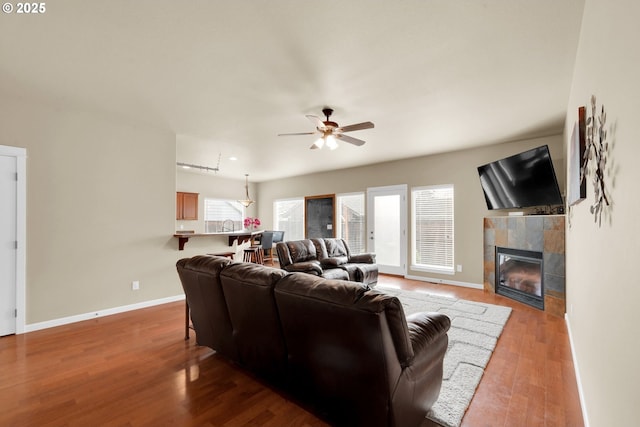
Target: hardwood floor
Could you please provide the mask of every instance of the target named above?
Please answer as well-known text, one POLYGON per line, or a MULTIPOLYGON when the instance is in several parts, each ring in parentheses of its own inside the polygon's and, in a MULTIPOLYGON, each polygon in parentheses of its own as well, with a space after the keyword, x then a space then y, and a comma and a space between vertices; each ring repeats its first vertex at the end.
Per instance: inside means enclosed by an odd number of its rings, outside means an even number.
POLYGON ((383 283, 405 289, 418 289, 449 296, 476 301, 508 306, 513 309, 470 405, 462 422, 462 427, 533 426, 558 427, 579 427, 584 426, 566 324, 563 318, 553 316, 507 298, 480 290, 427 283, 386 276, 383 283))
MULTIPOLYGON (((0 338, 0 426, 322 426, 326 424, 302 408, 224 360, 209 349, 195 346, 194 337, 184 342, 184 303, 173 303, 25 334, 0 338)), ((379 282, 405 289, 420 289, 461 298, 510 306, 513 311, 464 419, 462 426, 583 426, 565 321, 507 299, 477 290, 408 280, 390 276, 382 276, 379 282)))

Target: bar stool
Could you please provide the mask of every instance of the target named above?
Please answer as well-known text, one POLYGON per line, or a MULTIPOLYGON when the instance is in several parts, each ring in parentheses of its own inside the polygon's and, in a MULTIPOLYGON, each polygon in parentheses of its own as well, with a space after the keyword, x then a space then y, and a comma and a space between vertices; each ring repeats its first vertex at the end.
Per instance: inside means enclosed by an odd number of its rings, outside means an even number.
POLYGON ((248 262, 260 264, 264 264, 262 248, 257 246, 253 246, 248 248, 244 249, 244 254, 243 261, 248 262))

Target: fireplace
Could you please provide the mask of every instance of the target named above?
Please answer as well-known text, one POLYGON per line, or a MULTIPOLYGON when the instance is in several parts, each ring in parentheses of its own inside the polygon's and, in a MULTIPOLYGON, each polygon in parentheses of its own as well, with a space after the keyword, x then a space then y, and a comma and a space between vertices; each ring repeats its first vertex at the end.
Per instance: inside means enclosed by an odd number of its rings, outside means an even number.
POLYGON ((541 289, 543 302, 538 303, 538 307, 544 305, 544 311, 555 316, 564 317, 566 311, 565 272, 565 215, 524 215, 522 216, 496 216, 483 218, 483 227, 484 258, 483 286, 486 291, 495 293, 498 286, 496 247, 542 252, 543 264, 541 274, 543 285, 541 289))
POLYGON ((495 274, 496 280, 495 292, 499 294, 524 303, 539 309, 544 310, 544 288, 543 253, 534 251, 509 248, 496 246, 495 250, 496 268, 495 274))

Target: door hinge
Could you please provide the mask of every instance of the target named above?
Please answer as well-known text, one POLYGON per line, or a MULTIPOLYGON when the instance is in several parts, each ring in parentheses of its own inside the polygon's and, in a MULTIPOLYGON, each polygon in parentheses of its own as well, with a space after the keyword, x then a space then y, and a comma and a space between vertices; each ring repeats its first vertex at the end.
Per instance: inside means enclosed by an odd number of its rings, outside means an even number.
POLYGON ((14 311, 14 317, 17 318, 17 307, 14 311))
POLYGON ((18 241, 16 241, 18 240, 14 241, 14 249, 16 249, 17 251, 18 247, 18 241))

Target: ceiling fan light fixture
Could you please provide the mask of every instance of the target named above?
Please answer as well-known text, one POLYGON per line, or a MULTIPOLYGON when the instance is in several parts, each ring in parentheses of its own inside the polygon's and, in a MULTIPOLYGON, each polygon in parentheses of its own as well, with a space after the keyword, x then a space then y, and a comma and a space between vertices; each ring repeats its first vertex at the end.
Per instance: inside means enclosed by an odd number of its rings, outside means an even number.
POLYGON ((325 137, 327 147, 331 150, 335 150, 338 146, 336 139, 333 135, 329 135, 325 137))
POLYGON ((344 142, 358 146, 364 145, 365 141, 357 138, 345 135, 344 134, 350 132, 374 128, 374 124, 370 121, 343 126, 339 126, 336 122, 329 120, 333 112, 333 109, 326 107, 322 111, 327 119, 323 121, 315 115, 307 114, 306 117, 315 125, 315 131, 311 132, 283 133, 277 135, 280 136, 309 135, 318 134, 322 135, 308 148, 313 149, 320 149, 325 145, 331 150, 338 148, 338 143, 337 139, 341 139, 344 142))
POLYGON ((241 200, 237 200, 238 202, 246 208, 255 202, 249 197, 248 186, 248 174, 245 174, 245 199, 241 200))

